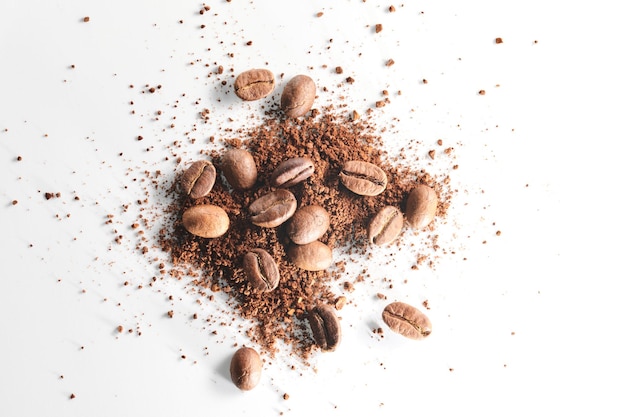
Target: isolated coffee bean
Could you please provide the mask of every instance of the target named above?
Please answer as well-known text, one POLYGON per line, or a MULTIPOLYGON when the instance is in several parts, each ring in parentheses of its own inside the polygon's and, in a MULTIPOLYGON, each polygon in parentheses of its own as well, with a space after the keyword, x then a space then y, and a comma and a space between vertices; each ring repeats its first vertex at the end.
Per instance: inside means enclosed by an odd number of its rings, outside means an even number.
POLYGON ((401 302, 393 302, 385 307, 382 314, 383 320, 390 329, 408 338, 417 340, 422 339, 430 335, 432 327, 429 319, 426 315, 416 308, 408 304, 401 302))
POLYGON ((229 218, 226 212, 220 207, 208 204, 191 206, 182 214, 182 222, 185 229, 189 232, 197 236, 207 238, 215 238, 223 235, 228 230, 229 224, 229 218))
POLYGON ((309 178, 314 172, 314 165, 312 159, 305 157, 295 157, 284 161, 274 170, 270 178, 270 186, 285 188, 290 187, 309 178))
POLYGON ((271 291, 276 288, 280 280, 280 276, 279 269, 273 257, 266 251, 260 248, 256 248, 251 250, 243 256, 243 269, 252 287, 263 292, 271 291))
POLYGON ((393 206, 386 206, 381 209, 371 221, 368 228, 368 238, 370 242, 376 245, 384 245, 389 243, 396 239, 400 235, 404 221, 403 215, 399 209, 393 206))
POLYGON ((257 351, 248 347, 242 347, 236 351, 231 359, 230 366, 230 373, 232 382, 241 390, 250 390, 257 386, 261 378, 262 365, 262 361, 257 351))
POLYGON ((285 228, 287 235, 291 241, 299 245, 302 245, 313 242, 323 236, 330 226, 330 216, 324 208, 318 205, 307 205, 299 208, 288 221, 285 228))
POLYGON ((387 183, 387 176, 381 168, 371 163, 364 161, 348 161, 343 166, 339 175, 341 183, 348 189, 356 194, 367 196, 375 196, 381 193, 385 190, 387 183))
POLYGON ((222 156, 220 166, 221 170, 229 184, 236 190, 246 190, 253 187, 257 180, 258 173, 254 158, 251 153, 246 150, 236 148, 226 151, 222 156))
POLYGON ((308 312, 308 320, 316 345, 318 345, 322 351, 334 351, 340 343, 341 339, 341 329, 340 322, 332 307, 325 305, 320 305, 315 307, 308 312))
POLYGON ((248 101, 258 100, 267 96, 274 90, 275 84, 275 79, 273 73, 266 69, 250 69, 239 74, 235 80, 234 85, 235 94, 243 100, 248 101))
POLYGON ((288 220, 294 213, 297 207, 297 202, 295 196, 290 191, 283 189, 278 189, 262 196, 250 204, 249 208, 250 218, 253 224, 258 226, 271 228, 276 227, 288 220))
POLYGON ((286 116, 290 118, 296 118, 305 115, 312 107, 316 93, 316 87, 314 82, 308 75, 296 75, 286 84, 281 95, 281 108, 286 116))
POLYGON ((437 194, 433 188, 420 184, 411 191, 408 196, 406 206, 406 216, 408 224, 415 229, 422 229, 432 222, 436 214, 438 202, 437 194))
POLYGON ((192 198, 197 199, 205 196, 210 192, 214 185, 216 178, 216 169, 210 161, 203 160, 196 161, 185 170, 180 180, 180 186, 183 192, 192 198))
POLYGON ((318 271, 326 269, 332 264, 332 250, 325 244, 319 241, 314 241, 304 245, 291 244, 288 249, 288 257, 293 264, 302 269, 310 271, 318 271))

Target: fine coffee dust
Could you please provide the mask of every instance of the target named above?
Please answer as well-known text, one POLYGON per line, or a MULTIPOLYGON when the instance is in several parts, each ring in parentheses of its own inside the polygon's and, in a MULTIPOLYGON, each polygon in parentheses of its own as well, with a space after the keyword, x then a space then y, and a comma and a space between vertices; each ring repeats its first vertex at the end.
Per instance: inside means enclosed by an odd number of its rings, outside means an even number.
MULTIPOLYGON (((449 179, 447 174, 436 176, 415 168, 415 164, 398 156, 391 157, 385 150, 383 139, 373 122, 369 125, 366 118, 355 119, 349 114, 329 106, 312 112, 308 118, 284 119, 277 109, 270 109, 258 125, 237 131, 237 138, 222 138, 222 146, 206 152, 217 168, 218 178, 211 192, 205 197, 194 200, 181 193, 177 185, 183 170, 193 161, 183 161, 167 192, 172 202, 163 215, 168 217, 159 233, 159 247, 169 255, 172 268, 168 273, 179 280, 190 280, 189 285, 202 296, 213 299, 212 293, 222 291, 227 294, 231 311, 251 324, 245 333, 260 351, 273 357, 285 344, 300 358, 306 360, 316 349, 305 318, 307 310, 319 303, 334 305, 339 310, 346 300, 333 292, 332 287, 346 279, 346 262, 340 259, 328 270, 311 272, 299 269, 286 259, 286 249, 288 244, 283 225, 276 228, 264 228, 253 225, 248 218, 247 208, 254 200, 272 189, 268 184, 272 170, 287 158, 307 156, 315 163, 315 172, 309 179, 290 188, 298 200, 298 207, 311 204, 321 205, 330 213, 330 228, 319 240, 332 247, 336 260, 343 254, 367 256, 368 251, 367 226, 371 218, 385 205, 394 205, 404 210, 406 198, 411 188, 420 183, 428 185, 437 191, 439 199, 436 221, 425 232, 427 248, 418 248, 421 254, 416 254, 416 265, 427 260, 428 249, 437 249, 436 224, 445 218, 453 193, 448 187, 449 179), (343 163, 349 160, 364 160, 380 166, 388 175, 388 186, 383 193, 374 198, 355 195, 340 184, 338 174, 343 163), (181 219, 183 211, 193 205, 207 203, 221 206, 229 215, 231 227, 223 237, 207 239, 194 236, 184 229, 181 219), (243 254, 255 247, 263 248, 275 258, 281 274, 280 283, 274 291, 262 293, 252 290, 241 269, 243 254), (229 148, 245 148, 253 154, 258 170, 258 179, 255 187, 246 191, 234 191, 220 175, 220 156, 229 148)), ((402 235, 393 245, 403 245, 402 235)))

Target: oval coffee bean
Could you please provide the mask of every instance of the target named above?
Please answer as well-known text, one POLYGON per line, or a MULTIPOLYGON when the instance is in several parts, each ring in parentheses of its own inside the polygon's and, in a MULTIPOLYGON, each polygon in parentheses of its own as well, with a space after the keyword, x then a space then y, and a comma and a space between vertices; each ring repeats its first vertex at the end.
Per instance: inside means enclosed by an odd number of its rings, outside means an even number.
POLYGON ((186 210, 182 216, 182 222, 185 229, 189 232, 197 236, 207 238, 215 238, 221 236, 228 230, 229 224, 229 218, 226 212, 220 207, 214 205, 206 204, 193 206, 186 210))
POLYGON ((299 245, 303 245, 317 240, 324 235, 330 225, 330 216, 324 208, 318 205, 309 205, 298 208, 286 225, 286 232, 291 241, 299 245))
POLYGON ((280 279, 280 275, 278 267, 273 257, 266 251, 259 248, 251 250, 243 256, 243 269, 252 287, 258 290, 266 292, 271 291, 277 287, 280 279))
POLYGON ((190 196, 191 198, 196 199, 206 196, 210 192, 214 185, 216 177, 216 169, 210 161, 202 160, 194 162, 183 174, 180 180, 180 185, 184 193, 190 196))
POLYGON ((242 390, 250 390, 257 386, 261 377, 262 365, 262 361, 257 351, 248 347, 242 347, 236 351, 231 359, 230 370, 231 379, 236 386, 242 390))
POLYGON ((385 206, 379 211, 369 224, 368 231, 368 238, 370 242, 376 245, 384 245, 390 243, 398 237, 402 229, 404 221, 402 213, 398 208, 391 206, 385 206))
POLYGON ((270 178, 270 185, 274 187, 280 187, 285 188, 290 187, 309 178, 314 172, 314 165, 312 159, 305 157, 296 157, 284 161, 274 170, 270 178))
POLYGON ((252 188, 257 181, 258 171, 252 154, 246 150, 234 148, 227 151, 222 155, 220 167, 228 183, 236 190, 246 190, 252 188))
POLYGON ((432 222, 436 214, 438 201, 437 195, 434 189, 425 185, 420 184, 409 193, 406 206, 406 215, 407 221, 414 229, 422 229, 432 222))
POLYGON ((340 322, 332 307, 325 305, 320 305, 313 308, 308 314, 308 321, 316 344, 324 351, 334 351, 340 343, 341 339, 341 331, 340 322))
POLYGON ((283 189, 278 189, 262 196, 250 204, 249 209, 252 223, 258 226, 271 228, 276 227, 288 220, 294 213, 297 207, 297 202, 295 197, 290 191, 283 189))
POLYGON ((267 96, 274 90, 275 82, 274 74, 270 71, 266 69, 250 69, 239 74, 235 80, 234 84, 235 94, 243 100, 248 101, 258 100, 267 96))
POLYGON ((382 314, 383 321, 388 325, 391 330, 400 334, 408 338, 417 340, 422 339, 430 335, 432 327, 429 318, 423 313, 416 308, 408 304, 401 302, 393 302, 385 307, 382 314))
POLYGON ((375 196, 381 193, 385 190, 387 183, 387 176, 381 168, 371 163, 364 161, 348 161, 343 166, 339 176, 342 184, 351 191, 357 194, 367 196, 375 196))
POLYGON ((291 244, 288 250, 288 257, 293 264, 302 269, 309 271, 318 271, 326 269, 332 264, 332 250, 325 244, 319 241, 315 241, 304 245, 291 244))
POLYGON ((296 118, 305 115, 312 107, 316 93, 316 87, 314 82, 308 75, 295 75, 285 86, 281 96, 281 108, 287 117, 292 118, 296 118))

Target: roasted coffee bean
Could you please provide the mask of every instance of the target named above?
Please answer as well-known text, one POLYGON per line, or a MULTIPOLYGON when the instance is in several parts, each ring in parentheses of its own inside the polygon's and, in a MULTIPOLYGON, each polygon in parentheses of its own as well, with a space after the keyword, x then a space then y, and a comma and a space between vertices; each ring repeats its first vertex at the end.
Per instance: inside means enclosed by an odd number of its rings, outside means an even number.
POLYGON ((228 183, 236 190, 246 190, 253 187, 257 180, 258 173, 254 158, 251 153, 246 150, 235 148, 225 152, 221 159, 221 163, 220 167, 228 183))
POLYGON ((296 118, 305 115, 312 107, 316 93, 316 87, 314 82, 308 75, 296 75, 286 84, 281 95, 281 108, 286 116, 290 118, 296 118))
POLYGON ((381 209, 371 221, 368 228, 368 236, 370 243, 377 245, 385 245, 395 240, 401 232, 404 221, 403 216, 400 210, 393 206, 386 206, 381 209))
POLYGON ((193 199, 197 199, 205 196, 210 192, 214 185, 216 177, 216 169, 210 161, 202 160, 194 162, 183 174, 180 180, 180 184, 182 191, 193 199))
POLYGON ((283 189, 278 189, 262 196, 250 204, 249 208, 250 218, 253 224, 258 226, 271 228, 276 227, 288 220, 294 213, 297 207, 297 202, 295 197, 290 191, 283 189))
POLYGON ((271 291, 276 288, 280 280, 280 276, 279 269, 273 257, 266 251, 260 248, 255 248, 246 253, 243 258, 243 269, 252 287, 260 291, 266 292, 271 291))
POLYGON ((236 351, 231 359, 230 366, 230 373, 232 382, 241 390, 250 390, 257 386, 261 378, 262 366, 262 361, 260 356, 257 351, 252 348, 246 347, 242 347, 236 351))
POLYGON ((250 69, 239 74, 235 80, 234 84, 235 94, 243 100, 248 101, 258 100, 267 96, 274 90, 275 84, 274 74, 270 71, 266 69, 250 69))
POLYGON ((343 166, 339 175, 341 183, 349 190, 357 194, 367 196, 375 196, 381 193, 385 190, 387 183, 387 176, 381 168, 371 163, 364 161, 348 161, 343 166))
POLYGON ((319 241, 314 241, 304 245, 291 244, 288 249, 288 257, 293 264, 302 269, 310 271, 318 271, 326 269, 332 264, 332 250, 325 244, 319 241))
POLYGON ((308 319, 315 343, 319 346, 322 351, 334 351, 340 343, 341 339, 341 329, 340 322, 332 307, 325 305, 319 305, 310 310, 308 314, 308 319))
POLYGON ((182 214, 182 222, 185 229, 194 235, 206 238, 215 238, 223 235, 228 230, 229 224, 229 218, 226 212, 220 207, 208 204, 191 206, 182 214))
POLYGON ((293 216, 289 219, 285 229, 287 234, 291 241, 299 245, 310 243, 322 237, 329 227, 330 223, 330 216, 324 208, 318 205, 309 205, 298 208, 293 216))
POLYGON ((383 321, 388 325, 390 329, 408 338, 417 340, 422 339, 430 335, 432 327, 429 319, 426 315, 416 308, 408 304, 401 302, 393 302, 385 307, 382 314, 383 321))
POLYGON ((274 170, 270 178, 270 186, 285 188, 290 187, 309 178, 314 172, 314 165, 312 159, 305 157, 295 157, 284 161, 274 170))
POLYGON ((409 193, 406 206, 406 216, 408 224, 416 229, 422 229, 432 222, 436 214, 438 202, 437 194, 433 188, 420 184, 409 193))

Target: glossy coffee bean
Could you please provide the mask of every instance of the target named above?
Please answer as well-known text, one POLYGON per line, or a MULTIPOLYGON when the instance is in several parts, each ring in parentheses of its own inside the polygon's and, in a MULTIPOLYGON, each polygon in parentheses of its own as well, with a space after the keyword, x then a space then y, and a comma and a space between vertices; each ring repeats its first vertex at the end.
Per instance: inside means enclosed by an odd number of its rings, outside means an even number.
POLYGON ((231 359, 230 366, 230 373, 232 382, 241 390, 250 390, 256 387, 260 381, 262 369, 262 361, 257 351, 248 347, 242 347, 236 351, 231 359))
POLYGON ((295 75, 285 86, 281 96, 281 108, 287 118, 296 118, 305 115, 312 107, 316 93, 316 87, 314 82, 308 75, 295 75))
POLYGON ((258 226, 271 228, 279 226, 291 217, 297 209, 297 202, 295 197, 290 191, 283 189, 278 189, 262 196, 250 204, 249 208, 250 218, 253 224, 258 226))
POLYGON ((293 264, 302 269, 310 271, 318 271, 326 269, 333 263, 332 250, 325 244, 319 241, 313 241, 313 242, 302 245, 291 244, 288 249, 288 258, 293 264))
POLYGON ((210 192, 214 185, 216 178, 216 169, 210 161, 203 160, 196 161, 185 170, 180 180, 180 186, 183 192, 192 198, 197 199, 205 196, 210 192))
POLYGON ((283 161, 273 172, 270 178, 270 186, 285 188, 290 187, 307 179, 314 173, 314 165, 312 160, 307 157, 295 157, 283 161))
POLYGON ((243 256, 243 269, 252 287, 260 291, 266 292, 274 290, 277 286, 280 280, 280 276, 279 269, 273 257, 266 251, 260 248, 256 248, 251 250, 243 256))
POLYGON ((325 234, 330 225, 330 216, 324 208, 318 205, 307 205, 299 208, 288 221, 285 228, 287 235, 291 241, 299 245, 303 245, 317 240, 325 234))
POLYGON ((432 328, 429 318, 417 308, 402 302, 393 302, 386 306, 382 314, 383 320, 391 330, 408 338, 417 340, 422 339, 431 334, 432 328))
POLYGON ((275 79, 273 73, 266 69, 252 69, 240 73, 235 80, 234 84, 235 94, 243 100, 248 101, 258 100, 267 96, 274 90, 275 84, 275 79))
POLYGON ((340 321, 336 315, 334 309, 327 305, 319 305, 310 310, 307 317, 316 345, 319 346, 322 351, 334 351, 339 345, 341 341, 341 330, 340 321))
POLYGON ((420 184, 409 193, 406 206, 406 218, 409 225, 416 229, 421 229, 429 225, 433 220, 436 214, 438 202, 438 198, 434 189, 425 185, 420 184))
POLYGON ((385 190, 387 183, 387 176, 381 168, 371 163, 364 161, 348 161, 343 166, 339 175, 341 183, 348 189, 356 194, 367 196, 375 196, 381 193, 385 190))
POLYGON ((220 207, 208 204, 193 206, 184 211, 182 218, 182 222, 185 229, 189 232, 197 236, 207 238, 215 238, 225 234, 229 226, 229 218, 226 212, 220 207))
POLYGON ((368 228, 368 238, 371 243, 377 245, 385 245, 395 240, 400 235, 404 222, 403 216, 400 210, 393 206, 386 206, 381 209, 371 221, 368 228))
POLYGON ((254 158, 251 153, 246 150, 236 148, 226 151, 222 156, 220 166, 221 170, 229 184, 236 190, 246 190, 251 188, 256 184, 258 173, 254 158))

